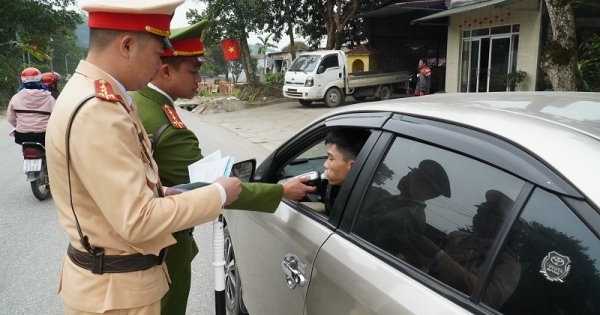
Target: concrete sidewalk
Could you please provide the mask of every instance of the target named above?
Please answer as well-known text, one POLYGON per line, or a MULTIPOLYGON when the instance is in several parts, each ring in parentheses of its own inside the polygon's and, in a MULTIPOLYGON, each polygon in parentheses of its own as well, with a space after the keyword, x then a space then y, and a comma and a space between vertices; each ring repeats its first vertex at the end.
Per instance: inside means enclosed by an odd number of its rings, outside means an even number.
POLYGON ((207 115, 195 115, 197 119, 203 122, 226 130, 253 143, 261 146, 270 151, 274 150, 285 141, 302 128, 317 118, 334 109, 324 106, 304 107, 296 101, 287 101, 285 102, 256 108, 233 112, 222 113, 207 115))

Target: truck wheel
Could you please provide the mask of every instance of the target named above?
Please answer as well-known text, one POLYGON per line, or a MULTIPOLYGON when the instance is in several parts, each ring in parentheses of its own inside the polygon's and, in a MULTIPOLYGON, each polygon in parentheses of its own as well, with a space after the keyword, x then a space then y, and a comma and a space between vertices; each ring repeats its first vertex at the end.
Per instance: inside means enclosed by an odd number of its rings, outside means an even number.
POLYGON ((361 102, 366 100, 367 97, 365 96, 353 96, 354 99, 361 102))
POLYGON ((379 92, 379 96, 376 98, 379 100, 386 100, 390 98, 391 94, 391 89, 388 87, 390 86, 382 86, 379 92))
POLYGON ((299 100, 299 103, 304 106, 310 106, 312 103, 312 101, 308 100, 299 100))
POLYGON ((339 105, 343 100, 343 95, 340 90, 334 87, 332 88, 331 88, 326 92, 324 100, 325 104, 329 107, 335 107, 339 105))

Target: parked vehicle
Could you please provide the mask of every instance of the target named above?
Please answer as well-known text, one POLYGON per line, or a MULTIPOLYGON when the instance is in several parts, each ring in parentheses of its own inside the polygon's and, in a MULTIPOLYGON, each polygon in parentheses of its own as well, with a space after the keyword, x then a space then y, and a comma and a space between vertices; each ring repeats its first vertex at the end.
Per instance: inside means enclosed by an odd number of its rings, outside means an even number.
POLYGON ((32 192, 37 199, 42 200, 46 199, 51 196, 48 175, 45 152, 45 148, 41 143, 33 142, 23 142, 22 146, 23 158, 24 158, 23 169, 27 177, 27 181, 30 182, 32 192))
POLYGON ((255 181, 271 183, 311 171, 324 172, 323 164, 328 158, 324 138, 329 131, 344 127, 357 127, 371 130, 370 137, 362 148, 338 194, 329 216, 324 213, 318 197, 311 195, 299 202, 283 200, 274 214, 225 210, 227 306, 231 314, 417 314, 597 314, 600 309, 600 162, 600 93, 515 92, 511 93, 444 94, 349 106, 324 116, 302 129, 273 152, 256 170, 255 181), (418 202, 416 195, 426 187, 439 192, 437 197, 418 202), (416 177, 423 186, 413 186, 416 177))
POLYGON ((388 100, 393 91, 393 86, 407 83, 410 77, 408 72, 383 73, 367 72, 347 73, 347 58, 343 51, 336 50, 328 50, 303 53, 296 58, 286 73, 283 89, 283 96, 298 99, 302 105, 309 106, 315 101, 324 101, 327 106, 335 107, 342 103, 347 95, 353 96, 356 100, 363 101, 368 97, 375 97, 379 100, 388 100))

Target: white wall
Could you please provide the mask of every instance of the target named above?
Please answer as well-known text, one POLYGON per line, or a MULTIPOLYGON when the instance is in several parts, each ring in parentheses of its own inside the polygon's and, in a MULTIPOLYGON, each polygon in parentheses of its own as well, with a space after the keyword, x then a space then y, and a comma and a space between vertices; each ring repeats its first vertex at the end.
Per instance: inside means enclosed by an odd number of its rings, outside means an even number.
POLYGON ((517 58, 517 70, 522 70, 528 73, 527 79, 520 84, 519 91, 535 91, 535 79, 537 75, 537 69, 540 41, 541 17, 540 2, 536 0, 526 0, 498 9, 492 6, 453 15, 449 19, 447 51, 446 76, 445 92, 454 93, 459 92, 460 76, 460 57, 463 31, 477 29, 483 26, 478 23, 487 17, 485 21, 487 27, 499 26, 509 24, 520 24, 518 53, 517 58), (467 26, 463 21, 468 21, 467 26))

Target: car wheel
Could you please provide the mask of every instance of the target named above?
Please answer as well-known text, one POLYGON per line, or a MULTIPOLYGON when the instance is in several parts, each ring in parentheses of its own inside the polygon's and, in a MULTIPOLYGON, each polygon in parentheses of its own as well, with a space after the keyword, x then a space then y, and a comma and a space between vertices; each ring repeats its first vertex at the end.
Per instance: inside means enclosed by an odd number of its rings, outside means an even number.
POLYGON ((386 100, 390 98, 391 94, 391 90, 389 86, 382 86, 380 90, 379 95, 377 98, 379 100, 386 100))
POLYGON ((304 106, 310 106, 312 103, 312 101, 306 100, 299 100, 299 103, 304 106))
POLYGON ((335 88, 331 88, 326 92, 324 100, 325 104, 329 107, 337 107, 343 100, 343 95, 340 90, 334 87, 335 88))
POLYGON ((225 241, 224 245, 225 255, 225 294, 227 313, 233 315, 247 315, 248 313, 242 299, 242 289, 241 280, 238 273, 231 237, 227 225, 224 228, 224 235, 225 241))

